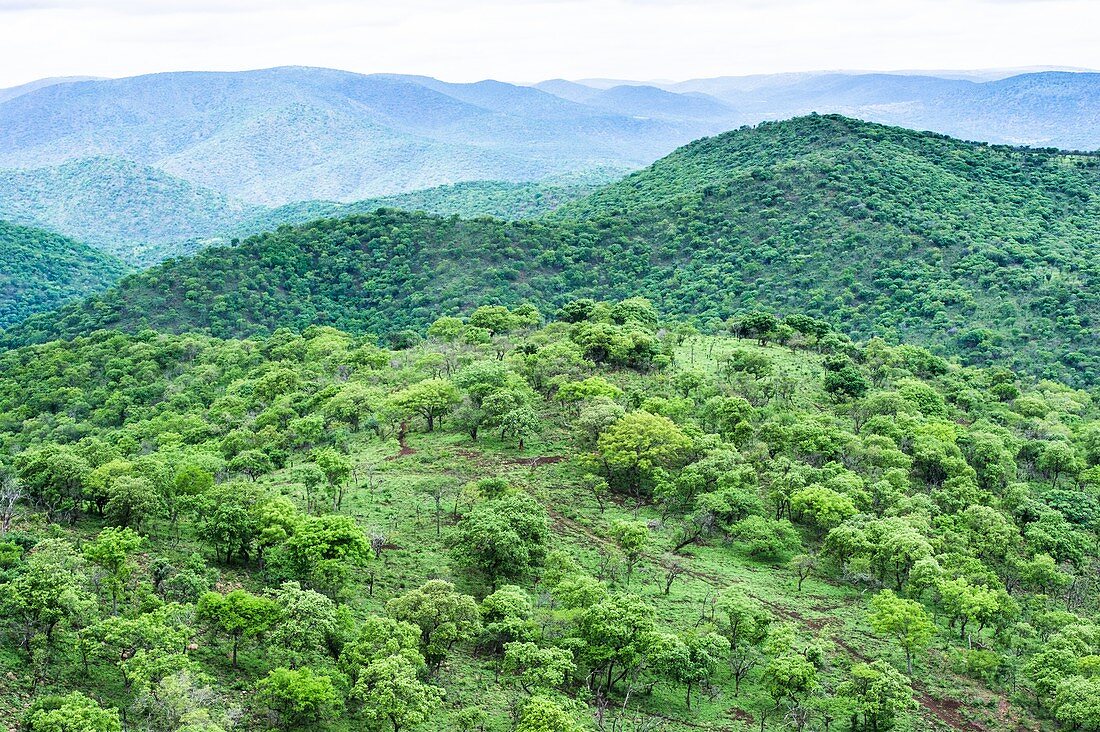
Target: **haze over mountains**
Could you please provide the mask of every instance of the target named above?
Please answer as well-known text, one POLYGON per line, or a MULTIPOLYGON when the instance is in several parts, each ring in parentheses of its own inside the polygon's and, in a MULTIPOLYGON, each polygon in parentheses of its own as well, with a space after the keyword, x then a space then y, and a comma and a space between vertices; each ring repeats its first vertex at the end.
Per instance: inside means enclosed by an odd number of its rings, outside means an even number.
MULTIPOLYGON (((592 80, 581 83, 557 80, 522 86, 495 81, 456 85, 427 77, 359 74, 318 68, 288 67, 236 73, 169 73, 119 79, 47 79, 0 92, 0 219, 55 230, 140 265, 186 252, 286 221, 300 221, 301 211, 333 211, 344 203, 469 181, 540 182, 563 188, 605 182, 645 165, 689 141, 759 121, 826 112, 990 142, 1089 150, 1100 148, 1100 74, 1045 71, 1003 77, 993 72, 942 72, 944 77, 912 74, 816 73, 714 78, 653 84, 592 80)), ((500 209, 477 211, 466 207, 460 213, 500 213, 500 209)))

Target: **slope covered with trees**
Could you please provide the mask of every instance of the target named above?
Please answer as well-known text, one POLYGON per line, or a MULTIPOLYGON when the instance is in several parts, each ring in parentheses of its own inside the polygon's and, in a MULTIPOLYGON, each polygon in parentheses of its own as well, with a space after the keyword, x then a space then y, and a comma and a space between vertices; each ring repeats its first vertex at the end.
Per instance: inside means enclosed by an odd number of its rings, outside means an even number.
POLYGON ((68 302, 106 289, 129 270, 121 261, 87 246, 50 232, 0 221, 0 328, 16 324, 32 314, 52 310, 68 302))
POLYGON ((99 157, 73 161, 54 167, 0 171, 0 217, 28 225, 45 227, 79 239, 135 265, 148 265, 185 252, 184 241, 215 237, 231 223, 254 214, 261 208, 232 200, 217 192, 147 166, 116 158, 99 157))
POLYGON ((616 303, 570 302, 548 324, 534 307, 483 307, 403 336, 399 351, 323 326, 251 340, 220 340, 201 335, 99 333, 0 354, 0 723, 34 732, 148 730, 476 730, 542 732, 597 730, 918 730, 1088 729, 1097 716, 1097 532, 1100 521, 1100 414, 1087 393, 997 368, 961 367, 916 347, 855 343, 808 315, 755 312, 722 323, 707 337, 683 321, 662 322, 649 302, 636 298, 616 303))
POLYGON ((453 312, 485 301, 555 307, 574 297, 651 297, 663 311, 693 317, 701 325, 755 308, 796 309, 834 324, 852 337, 921 343, 974 364, 1006 363, 1041 376, 1094 385, 1100 377, 1100 344, 1094 336, 1100 304, 1091 294, 1100 288, 1100 160, 1093 156, 992 147, 841 118, 813 116, 704 139, 539 221, 467 221, 388 211, 340 220, 324 220, 251 238, 235 248, 213 250, 133 276, 105 295, 9 331, 5 341, 14 345, 105 327, 199 330, 218 336, 250 335, 319 323, 359 332, 389 333, 426 324, 439 312, 453 312))

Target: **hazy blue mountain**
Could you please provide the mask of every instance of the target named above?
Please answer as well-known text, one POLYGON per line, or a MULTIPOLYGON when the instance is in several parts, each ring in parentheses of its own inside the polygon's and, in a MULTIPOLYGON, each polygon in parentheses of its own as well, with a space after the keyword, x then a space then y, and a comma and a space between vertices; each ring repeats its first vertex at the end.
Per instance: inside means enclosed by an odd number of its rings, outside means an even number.
POLYGON ((0 89, 0 103, 5 101, 39 89, 54 85, 81 81, 96 80, 102 77, 82 76, 72 76, 68 77, 53 77, 40 79, 24 84, 4 89, 0 89))
POLYGON ((269 205, 307 199, 350 201, 470 180, 534 180, 608 167, 624 170, 639 167, 693 138, 720 130, 722 126, 695 120, 673 122, 639 118, 574 103, 533 88, 488 81, 472 84, 449 84, 421 77, 358 74, 313 68, 281 68, 239 73, 172 73, 48 86, 0 103, 0 168, 55 166, 73 159, 103 156, 129 159, 242 200, 269 205))
POLYGON ((707 93, 725 102, 738 111, 739 123, 750 124, 765 120, 779 120, 811 112, 838 113, 861 119, 935 131, 967 139, 998 143, 1091 150, 1100 149, 1100 73, 1079 73, 1048 71, 978 81, 962 78, 941 78, 927 75, 822 73, 773 75, 692 80, 669 86, 669 91, 707 93))
POLYGON ((588 105, 620 114, 663 119, 685 119, 727 121, 735 120, 735 112, 730 106, 711 96, 699 93, 680 94, 645 85, 620 85, 599 92, 587 100, 588 105))
POLYGON ((597 95, 600 90, 587 84, 561 79, 554 79, 535 83, 533 87, 567 100, 576 102, 583 103, 597 95))

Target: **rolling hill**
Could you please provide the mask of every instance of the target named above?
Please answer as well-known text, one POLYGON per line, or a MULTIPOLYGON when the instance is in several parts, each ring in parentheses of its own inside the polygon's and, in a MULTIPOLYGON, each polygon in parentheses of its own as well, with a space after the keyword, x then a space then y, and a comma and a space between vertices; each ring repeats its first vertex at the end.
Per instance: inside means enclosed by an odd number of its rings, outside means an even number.
POLYGON ((146 265, 186 252, 180 242, 216 236, 241 219, 256 215, 262 208, 247 205, 149 166, 117 158, 99 157, 68 162, 58 166, 35 169, 0 171, 0 218, 57 231, 76 238, 135 265, 146 265))
POLYGON ((54 309, 68 302, 105 289, 123 276, 128 268, 120 261, 95 249, 50 232, 0 221, 0 328, 16 324, 31 314, 54 309))
POLYGON ((426 325, 428 318, 483 302, 514 304, 527 300, 549 310, 575 297, 616 298, 645 294, 667 313, 689 315, 704 324, 757 308, 804 313, 825 319, 854 337, 921 343, 974 364, 1005 363, 1043 377, 1060 377, 1085 385, 1100 381, 1100 346, 1094 337, 1100 306, 1092 294, 1100 288, 1100 161, 1097 157, 994 147, 832 116, 812 116, 698 140, 650 167, 537 221, 456 220, 388 210, 342 220, 324 220, 251 238, 234 249, 215 249, 129 277, 112 291, 8 331, 7 344, 22 344, 104 327, 198 330, 225 337, 319 324, 379 333, 426 325))

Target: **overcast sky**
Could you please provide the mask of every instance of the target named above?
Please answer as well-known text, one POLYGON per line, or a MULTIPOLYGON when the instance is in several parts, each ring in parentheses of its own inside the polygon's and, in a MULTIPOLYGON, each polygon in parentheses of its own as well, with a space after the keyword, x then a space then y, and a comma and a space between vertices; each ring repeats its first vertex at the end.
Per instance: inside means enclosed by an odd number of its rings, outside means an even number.
POLYGON ((1100 68, 1100 1, 1089 0, 358 0, 0 0, 0 88, 48 76, 71 75, 123 76, 167 70, 235 70, 283 65, 325 66, 363 72, 423 73, 455 82, 494 78, 520 82, 552 78, 609 77, 639 79, 681 79, 705 76, 827 69, 962 69, 1048 65, 1100 68))

